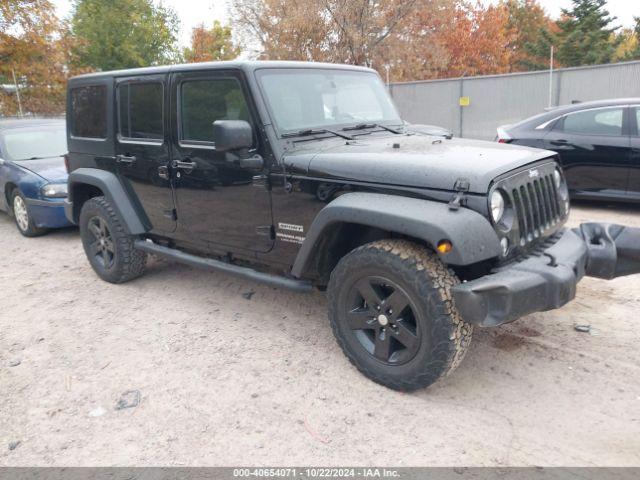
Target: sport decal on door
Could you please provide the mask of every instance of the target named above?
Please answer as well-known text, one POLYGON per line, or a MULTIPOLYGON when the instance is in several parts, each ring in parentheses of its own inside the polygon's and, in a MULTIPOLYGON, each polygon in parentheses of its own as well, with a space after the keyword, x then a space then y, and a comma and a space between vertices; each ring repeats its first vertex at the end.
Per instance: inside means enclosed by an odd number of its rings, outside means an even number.
MULTIPOLYGON (((285 242, 298 244, 302 244, 306 237, 299 235, 279 231, 275 234, 277 238, 285 242)), ((304 228, 302 225, 298 225, 286 223, 278 223, 278 230, 282 230, 291 232, 302 233, 304 232, 304 228)))

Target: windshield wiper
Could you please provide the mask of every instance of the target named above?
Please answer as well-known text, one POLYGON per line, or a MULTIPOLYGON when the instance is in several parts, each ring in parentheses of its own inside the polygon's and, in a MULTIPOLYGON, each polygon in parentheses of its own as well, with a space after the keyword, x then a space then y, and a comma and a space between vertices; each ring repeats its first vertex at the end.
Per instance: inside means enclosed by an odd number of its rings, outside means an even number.
POLYGON ((375 123, 361 123, 356 125, 348 127, 343 128, 343 131, 362 130, 372 128, 380 128, 395 134, 402 134, 403 132, 394 128, 389 127, 381 124, 375 123))
POLYGON ((343 138, 347 140, 353 140, 353 137, 348 135, 344 134, 328 129, 304 129, 298 131, 285 133, 281 135, 284 138, 298 136, 308 136, 317 134, 328 133, 343 138))

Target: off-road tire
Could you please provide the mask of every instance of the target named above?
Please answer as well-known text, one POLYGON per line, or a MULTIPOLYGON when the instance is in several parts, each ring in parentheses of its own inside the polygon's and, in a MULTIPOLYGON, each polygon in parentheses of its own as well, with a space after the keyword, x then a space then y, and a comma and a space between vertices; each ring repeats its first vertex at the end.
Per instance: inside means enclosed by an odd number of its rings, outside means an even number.
POLYGON ((413 242, 402 240, 381 240, 361 246, 343 257, 331 274, 328 290, 329 317, 334 335, 345 354, 354 365, 365 375, 376 382, 395 390, 410 391, 426 387, 450 373, 461 363, 471 342, 473 326, 464 322, 455 307, 452 297, 451 290, 459 281, 453 272, 446 267, 432 251, 413 242), (382 362, 354 340, 355 336, 348 324, 346 307, 349 288, 363 278, 371 275, 380 276, 389 279, 401 287, 417 310, 415 321, 422 333, 417 352, 411 360, 401 365, 390 365, 382 362))
POLYGON ((147 254, 134 248, 135 237, 127 233, 118 215, 108 200, 104 196, 91 198, 82 207, 79 220, 80 234, 85 252, 93 269, 100 278, 111 283, 118 284, 126 282, 141 276, 144 272, 146 265, 147 254), (101 219, 106 225, 111 236, 113 245, 112 264, 106 268, 92 252, 92 248, 95 238, 91 232, 89 222, 101 219))
POLYGON ((13 216, 17 229, 23 236, 31 238, 44 235, 48 230, 44 228, 37 227, 29 210, 29 208, 26 200, 22 193, 17 188, 12 193, 11 198, 12 202, 11 205, 11 216, 13 216), (19 219, 20 214, 16 210, 16 199, 24 209, 24 213, 27 219, 23 220, 19 219), (24 226, 20 224, 24 222, 24 226))

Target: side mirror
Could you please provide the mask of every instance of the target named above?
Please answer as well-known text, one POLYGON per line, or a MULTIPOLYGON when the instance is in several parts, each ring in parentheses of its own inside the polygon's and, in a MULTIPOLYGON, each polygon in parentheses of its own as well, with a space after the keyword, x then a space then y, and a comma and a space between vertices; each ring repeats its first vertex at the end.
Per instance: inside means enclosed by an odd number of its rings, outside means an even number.
POLYGON ((247 149, 253 145, 253 133, 251 125, 248 122, 240 120, 218 120, 213 123, 213 135, 216 150, 222 152, 234 150, 247 149))

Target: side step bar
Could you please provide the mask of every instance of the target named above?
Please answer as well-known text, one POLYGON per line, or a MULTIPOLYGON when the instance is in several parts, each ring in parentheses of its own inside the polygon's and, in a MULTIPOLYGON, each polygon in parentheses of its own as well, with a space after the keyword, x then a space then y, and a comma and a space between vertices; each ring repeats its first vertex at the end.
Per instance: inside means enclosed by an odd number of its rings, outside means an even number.
POLYGON ((136 249, 170 259, 180 263, 203 269, 216 270, 268 284, 278 287, 306 293, 311 292, 313 288, 311 283, 300 280, 259 272, 250 268, 239 266, 213 259, 205 258, 190 254, 174 249, 156 244, 150 241, 142 240, 136 240, 134 244, 136 249))

